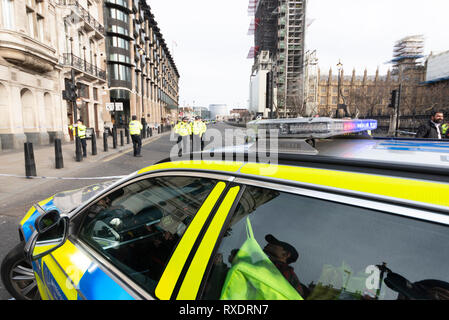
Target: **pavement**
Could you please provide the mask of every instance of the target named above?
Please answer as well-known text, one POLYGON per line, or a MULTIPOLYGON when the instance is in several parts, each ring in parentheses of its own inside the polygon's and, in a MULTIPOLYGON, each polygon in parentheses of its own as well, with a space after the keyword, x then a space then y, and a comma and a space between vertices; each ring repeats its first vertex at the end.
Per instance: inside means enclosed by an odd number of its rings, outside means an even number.
MULTIPOLYGON (((36 171, 37 177, 27 178, 25 171, 25 156, 23 150, 0 151, 0 203, 7 199, 11 199, 19 193, 25 193, 29 190, 36 189, 42 183, 52 179, 93 178, 97 176, 83 177, 79 177, 79 172, 86 168, 90 167, 95 163, 106 161, 111 158, 117 157, 133 150, 132 143, 128 144, 126 138, 122 147, 120 144, 120 138, 116 149, 112 147, 112 136, 108 140, 108 152, 103 151, 103 139, 97 139, 97 155, 92 156, 92 149, 91 140, 87 140, 87 157, 80 162, 77 162, 75 156, 75 142, 62 143, 62 151, 64 168, 56 169, 55 150, 54 145, 40 146, 33 146, 36 171)), ((169 131, 163 133, 155 134, 151 137, 142 139, 142 146, 157 140, 163 136, 171 133, 169 131)))

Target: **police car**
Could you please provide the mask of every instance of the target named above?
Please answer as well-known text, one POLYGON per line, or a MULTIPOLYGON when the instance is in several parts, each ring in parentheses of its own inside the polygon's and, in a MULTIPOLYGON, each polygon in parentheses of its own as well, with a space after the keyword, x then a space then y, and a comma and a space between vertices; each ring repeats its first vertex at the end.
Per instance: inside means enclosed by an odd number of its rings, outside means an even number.
POLYGON ((138 171, 116 182, 109 182, 74 191, 60 193, 33 205, 19 225, 20 242, 4 259, 1 270, 2 282, 16 299, 87 299, 216 300, 267 299, 320 300, 449 299, 449 174, 449 146, 448 142, 402 139, 374 138, 367 134, 378 126, 374 120, 313 119, 257 120, 248 124, 248 142, 245 146, 206 151, 175 161, 168 159, 138 171))

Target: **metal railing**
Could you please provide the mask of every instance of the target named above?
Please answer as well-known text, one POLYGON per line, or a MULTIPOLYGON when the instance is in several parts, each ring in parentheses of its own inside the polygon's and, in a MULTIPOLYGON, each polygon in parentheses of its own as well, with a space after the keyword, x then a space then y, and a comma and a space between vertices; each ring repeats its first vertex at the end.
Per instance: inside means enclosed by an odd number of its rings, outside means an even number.
POLYGON ((98 78, 100 78, 104 80, 106 80, 106 71, 103 70, 80 58, 73 54, 69 53, 64 53, 62 59, 62 64, 65 66, 70 66, 78 69, 98 78))
POLYGON ((74 7, 74 11, 85 21, 100 33, 103 35, 105 34, 105 30, 104 26, 95 19, 86 9, 81 6, 77 0, 58 0, 58 5, 72 6, 74 7))

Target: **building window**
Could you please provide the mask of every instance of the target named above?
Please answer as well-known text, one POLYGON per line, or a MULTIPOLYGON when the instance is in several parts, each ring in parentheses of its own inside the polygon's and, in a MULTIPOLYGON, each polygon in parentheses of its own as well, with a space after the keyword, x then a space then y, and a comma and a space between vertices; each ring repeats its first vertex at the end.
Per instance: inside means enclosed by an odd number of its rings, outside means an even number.
POLYGON ((37 16, 37 25, 38 39, 42 42, 44 42, 44 18, 42 16, 38 15, 37 16))
POLYGON ((112 61, 128 63, 130 63, 130 59, 129 56, 124 55, 116 53, 111 53, 109 56, 109 60, 112 61))
POLYGON ((89 98, 89 86, 86 85, 82 83, 78 83, 77 85, 79 94, 80 97, 85 98, 89 98))
POLYGON ((27 15, 29 31, 29 35, 32 37, 36 36, 35 35, 34 30, 34 11, 30 10, 27 7, 27 15))
POLYGON ((326 97, 321 97, 320 102, 321 105, 326 105, 327 104, 327 100, 326 97))
POLYGON ((128 23, 128 14, 118 9, 112 8, 110 10, 110 18, 122 21, 126 23, 128 23))
POLYGON ((109 73, 111 77, 111 80, 127 81, 130 82, 131 80, 131 69, 128 67, 123 65, 115 64, 111 64, 113 65, 109 65, 109 73))
POLYGON ((120 48, 124 49, 129 50, 129 41, 126 40, 119 37, 113 36, 109 38, 109 45, 112 47, 120 48))
POLYGON ((333 96, 332 99, 332 104, 337 104, 338 98, 337 96, 333 96))
POLYGON ((108 31, 111 32, 120 34, 128 36, 129 34, 128 30, 126 28, 119 26, 115 25, 111 25, 108 27, 108 31))
POLYGON ((14 11, 14 2, 11 0, 2 0, 2 8, 1 6, 2 11, 3 23, 3 27, 6 29, 13 29, 15 25, 14 16, 15 18, 14 11))

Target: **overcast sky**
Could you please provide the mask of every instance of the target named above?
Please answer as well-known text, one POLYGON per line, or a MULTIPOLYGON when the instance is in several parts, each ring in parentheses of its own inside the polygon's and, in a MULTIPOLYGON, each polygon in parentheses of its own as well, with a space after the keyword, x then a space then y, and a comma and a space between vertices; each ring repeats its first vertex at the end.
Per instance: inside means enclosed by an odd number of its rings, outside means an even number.
MULTIPOLYGON (((247 14, 248 0, 195 0, 191 1, 179 0, 147 0, 173 57, 180 74, 180 106, 207 106, 211 104, 226 104, 234 106, 247 106, 249 95, 249 77, 251 72, 252 60, 247 58, 248 51, 254 42, 253 37, 246 34, 252 18, 247 14)), ((344 65, 345 73, 350 74, 355 67, 357 74, 362 74, 365 68, 373 75, 378 66, 382 75, 390 66, 384 63, 391 59, 394 42, 403 37, 422 33, 425 37, 425 53, 437 52, 449 50, 449 0, 378 0, 374 1, 362 0, 309 0, 307 15, 309 21, 313 21, 308 30, 306 37, 306 50, 316 50, 321 70, 327 73, 331 66, 335 71, 339 58, 344 65)))

